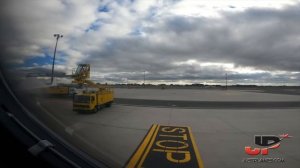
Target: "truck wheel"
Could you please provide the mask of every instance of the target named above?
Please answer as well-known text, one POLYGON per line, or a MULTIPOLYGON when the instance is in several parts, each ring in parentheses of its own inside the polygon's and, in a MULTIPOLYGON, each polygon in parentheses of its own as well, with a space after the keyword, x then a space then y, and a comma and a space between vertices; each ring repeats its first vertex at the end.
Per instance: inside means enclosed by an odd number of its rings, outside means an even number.
POLYGON ((111 107, 112 102, 108 102, 106 105, 106 107, 111 107))
POLYGON ((98 112, 98 108, 96 107, 91 111, 94 113, 98 112))

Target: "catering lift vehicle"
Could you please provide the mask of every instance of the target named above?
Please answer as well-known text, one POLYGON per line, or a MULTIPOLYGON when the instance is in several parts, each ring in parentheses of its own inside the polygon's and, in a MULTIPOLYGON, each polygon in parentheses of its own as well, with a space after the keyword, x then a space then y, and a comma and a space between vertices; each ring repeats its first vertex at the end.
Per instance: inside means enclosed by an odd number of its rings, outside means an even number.
POLYGON ((114 94, 112 88, 107 85, 103 85, 101 86, 99 85, 98 87, 94 87, 88 88, 81 93, 77 94, 74 94, 73 99, 73 111, 84 112, 96 112, 101 109, 105 107, 110 107, 113 102, 114 98, 114 94))
POLYGON ((81 89, 84 87, 88 87, 92 85, 96 85, 91 81, 89 80, 90 76, 90 65, 88 64, 79 64, 74 74, 71 75, 72 79, 73 77, 72 83, 68 84, 58 84, 54 86, 50 86, 46 88, 44 88, 46 93, 50 95, 60 96, 64 96, 73 95, 76 91, 81 89))

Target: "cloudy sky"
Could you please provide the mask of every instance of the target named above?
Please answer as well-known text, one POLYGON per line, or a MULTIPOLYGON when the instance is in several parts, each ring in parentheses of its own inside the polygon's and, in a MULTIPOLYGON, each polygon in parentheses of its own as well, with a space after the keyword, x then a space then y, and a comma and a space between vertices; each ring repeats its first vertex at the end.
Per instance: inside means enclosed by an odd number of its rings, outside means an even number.
POLYGON ((145 73, 147 83, 172 83, 183 84, 188 83, 223 84, 227 72, 230 84, 286 85, 300 85, 300 1, 292 0, 219 0, 114 0, 51 0, 47 1, 31 0, 9 0, 1 2, 0 28, 1 38, 1 61, 15 68, 51 68, 55 42, 54 33, 59 33, 65 36, 58 41, 56 69, 70 74, 77 63, 89 63, 92 67, 92 79, 99 82, 122 83, 142 82, 145 73))

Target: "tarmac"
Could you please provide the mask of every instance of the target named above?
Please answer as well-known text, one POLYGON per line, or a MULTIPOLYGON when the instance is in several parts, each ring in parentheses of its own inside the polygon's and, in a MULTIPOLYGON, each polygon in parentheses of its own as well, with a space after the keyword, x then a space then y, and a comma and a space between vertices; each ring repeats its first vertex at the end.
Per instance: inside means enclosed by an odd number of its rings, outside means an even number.
POLYGON ((72 100, 64 98, 54 98, 36 97, 36 103, 41 110, 36 115, 47 123, 62 136, 69 140, 73 145, 94 156, 95 158, 105 162, 112 167, 124 167, 127 162, 141 143, 152 125, 157 124, 175 126, 186 126, 190 127, 203 161, 204 167, 209 168, 220 167, 224 168, 243 167, 243 168, 278 167, 298 168, 300 165, 300 106, 300 95, 295 95, 264 93, 257 90, 218 90, 202 89, 198 90, 192 89, 125 89, 115 88, 115 94, 116 100, 112 107, 103 109, 97 113, 93 114, 80 114, 72 111, 72 100), (252 156, 245 153, 245 146, 258 147, 254 143, 254 135, 274 135, 278 136, 280 134, 288 134, 293 137, 284 139, 278 149, 270 149, 269 155, 262 155, 252 156), (282 162, 253 162, 253 158, 279 158, 285 160, 282 162))

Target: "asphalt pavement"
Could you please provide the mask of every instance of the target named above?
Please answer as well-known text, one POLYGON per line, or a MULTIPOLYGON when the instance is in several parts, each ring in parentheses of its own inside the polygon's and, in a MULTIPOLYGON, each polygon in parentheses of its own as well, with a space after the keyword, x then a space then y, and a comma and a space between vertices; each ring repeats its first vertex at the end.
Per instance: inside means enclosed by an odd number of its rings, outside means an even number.
POLYGON ((94 114, 80 114, 72 111, 72 99, 38 97, 36 101, 42 110, 39 115, 54 121, 51 125, 61 125, 52 129, 59 129, 60 135, 65 137, 72 143, 80 148, 84 151, 91 154, 96 158, 106 162, 113 167, 123 167, 142 141, 153 124, 157 124, 175 126, 186 126, 190 127, 203 161, 204 167, 229 167, 227 168, 238 167, 256 168, 265 167, 285 167, 298 168, 300 164, 300 151, 298 150, 300 145, 300 109, 298 103, 300 99, 300 95, 287 95, 263 93, 239 91, 230 92, 216 91, 210 92, 206 90, 204 92, 192 90, 188 91, 182 90, 178 91, 172 90, 165 92, 153 89, 115 89, 117 99, 111 108, 105 108, 94 114), (294 137, 282 141, 278 149, 271 149, 268 155, 261 155, 251 156, 245 153, 245 146, 258 147, 254 142, 254 135, 273 135, 277 136, 286 133, 294 137), (253 163, 253 158, 279 158, 284 159, 284 162, 257 162, 253 163), (222 96, 229 98, 224 101, 222 96), (209 95, 206 100, 204 95, 209 95), (185 93, 178 96, 178 93, 185 93))

